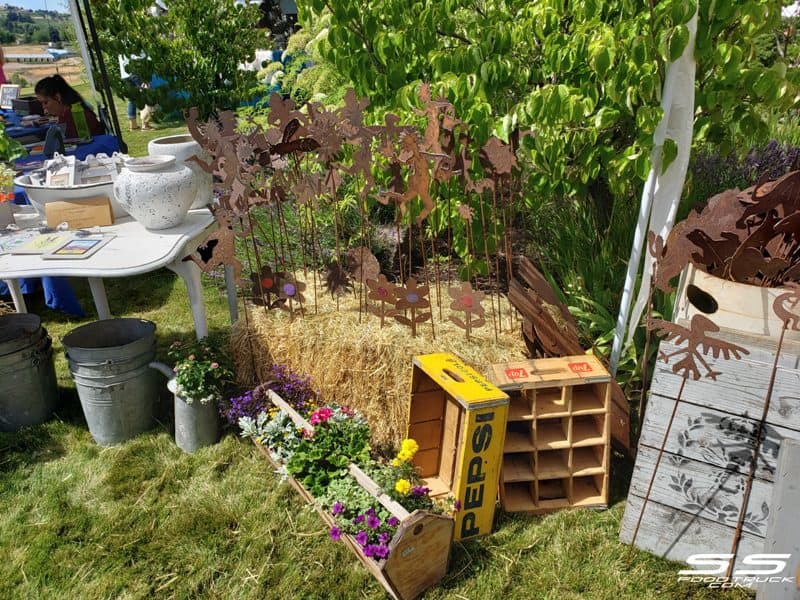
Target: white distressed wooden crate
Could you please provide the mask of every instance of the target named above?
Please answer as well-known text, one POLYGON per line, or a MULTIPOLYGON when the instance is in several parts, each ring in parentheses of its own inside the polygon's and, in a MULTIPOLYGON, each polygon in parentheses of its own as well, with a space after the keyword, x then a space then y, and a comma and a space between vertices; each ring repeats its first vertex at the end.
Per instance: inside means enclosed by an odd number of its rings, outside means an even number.
MULTIPOLYGON (((750 354, 737 361, 704 357, 713 370, 720 372, 716 381, 708 378, 686 381, 634 545, 657 555, 682 562, 693 553, 730 553, 752 454, 753 440, 762 413, 775 355, 775 341, 769 338, 726 332, 711 335, 747 348, 750 354)), ((748 554, 763 552, 779 449, 783 439, 800 440, 800 343, 784 341, 763 440, 736 562, 748 554)), ((672 409, 683 379, 672 372, 672 366, 659 361, 654 375, 620 534, 621 542, 631 542, 672 409)), ((662 342, 660 350, 668 354, 678 349, 673 344, 662 342)))

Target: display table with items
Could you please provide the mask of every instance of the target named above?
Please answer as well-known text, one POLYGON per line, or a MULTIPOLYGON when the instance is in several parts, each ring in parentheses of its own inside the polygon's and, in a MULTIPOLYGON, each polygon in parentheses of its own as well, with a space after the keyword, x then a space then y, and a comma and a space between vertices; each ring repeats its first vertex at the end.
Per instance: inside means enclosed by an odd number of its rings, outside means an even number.
MULTIPOLYGON (((52 255, 58 248, 49 248, 40 254, 20 254, 8 253, 0 256, 0 272, 9 289, 18 312, 27 312, 19 282, 25 278, 55 276, 84 277, 88 279, 99 318, 108 319, 111 315, 102 279, 107 278, 132 276, 154 271, 164 266, 180 275, 186 284, 197 336, 204 337, 208 331, 199 269, 193 261, 184 261, 217 225, 208 209, 192 210, 178 227, 157 231, 149 231, 136 221, 129 217, 118 220, 114 225, 100 228, 104 236, 113 236, 91 255, 73 258, 67 252, 55 259, 52 255)), ((73 241, 80 247, 80 237, 75 237, 73 241)))

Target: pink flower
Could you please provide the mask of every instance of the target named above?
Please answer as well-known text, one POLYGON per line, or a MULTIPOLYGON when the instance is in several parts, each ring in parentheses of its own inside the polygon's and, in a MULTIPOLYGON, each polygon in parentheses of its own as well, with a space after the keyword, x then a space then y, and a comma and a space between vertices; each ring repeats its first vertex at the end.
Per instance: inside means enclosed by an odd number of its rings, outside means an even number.
POLYGON ((176 373, 178 372, 178 367, 176 366, 177 367, 173 367, 173 372, 176 373))
POLYGON ((216 362, 212 362, 210 366, 211 369, 215 369, 219 368, 219 364, 216 362))
POLYGON ((330 419, 333 415, 333 411, 327 407, 323 407, 313 413, 312 414, 309 420, 312 425, 317 425, 330 419))

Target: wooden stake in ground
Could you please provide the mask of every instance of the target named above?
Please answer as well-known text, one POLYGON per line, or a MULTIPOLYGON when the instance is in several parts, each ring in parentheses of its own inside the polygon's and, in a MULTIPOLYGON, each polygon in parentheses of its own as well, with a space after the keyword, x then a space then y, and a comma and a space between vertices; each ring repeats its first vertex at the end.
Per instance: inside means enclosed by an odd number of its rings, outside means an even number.
POLYGON ((769 410, 781 352, 786 330, 800 331, 800 312, 796 312, 800 301, 800 284, 792 282, 786 285, 789 291, 776 297, 773 303, 773 312, 784 322, 777 346, 774 360, 761 417, 758 424, 753 441, 753 452, 751 458, 741 506, 730 554, 734 555, 729 562, 726 576, 730 577, 735 562, 743 531, 743 526, 751 493, 759 456, 765 426, 769 410))
POLYGON ((682 374, 683 378, 668 421, 655 463, 631 540, 631 548, 634 547, 643 516, 646 509, 655 479, 669 436, 676 412, 687 380, 691 376, 694 381, 699 380, 701 376, 698 361, 705 370, 705 377, 715 380, 720 373, 713 371, 703 357, 711 352, 715 359, 721 355, 726 359, 730 359, 731 355, 738 359, 744 354, 749 354, 748 349, 710 337, 708 333, 719 332, 719 327, 703 315, 698 314, 693 317, 689 328, 668 321, 651 319, 646 322, 646 326, 677 345, 685 343, 685 347, 670 354, 660 354, 659 359, 668 364, 671 358, 680 355, 684 356, 671 367, 674 374, 682 374))

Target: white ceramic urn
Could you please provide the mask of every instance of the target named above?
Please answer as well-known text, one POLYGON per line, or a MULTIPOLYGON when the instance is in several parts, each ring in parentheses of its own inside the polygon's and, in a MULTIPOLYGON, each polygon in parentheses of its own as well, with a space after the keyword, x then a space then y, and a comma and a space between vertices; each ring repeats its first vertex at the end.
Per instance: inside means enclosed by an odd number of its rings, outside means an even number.
POLYGON ((194 156, 207 163, 211 160, 210 156, 190 134, 169 136, 153 139, 148 144, 148 154, 152 156, 170 155, 175 156, 177 164, 184 164, 193 171, 197 182, 197 192, 191 208, 201 208, 213 202, 213 175, 205 171, 193 161, 186 161, 194 156))
POLYGON ((131 216, 149 230, 158 230, 176 227, 184 220, 196 195, 196 183, 194 174, 188 166, 176 164, 175 156, 149 156, 126 160, 114 183, 114 193, 117 199, 131 216))

